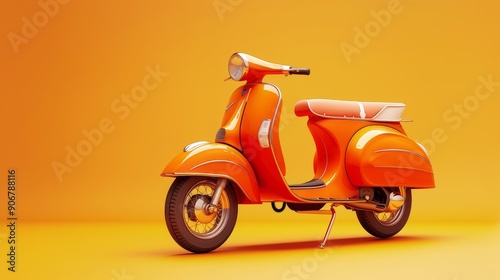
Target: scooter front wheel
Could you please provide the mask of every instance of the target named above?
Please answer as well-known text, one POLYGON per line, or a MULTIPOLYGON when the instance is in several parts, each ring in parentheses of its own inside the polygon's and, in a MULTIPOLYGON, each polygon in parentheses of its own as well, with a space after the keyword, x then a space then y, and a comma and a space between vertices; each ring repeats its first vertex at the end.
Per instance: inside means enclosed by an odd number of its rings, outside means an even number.
POLYGON ((397 210, 393 212, 374 212, 370 211, 356 210, 358 220, 362 226, 367 232, 376 237, 381 238, 387 238, 392 236, 396 234, 403 229, 409 217, 411 209, 412 204, 412 200, 411 189, 406 188, 405 190, 406 194, 403 206, 402 206, 397 210))
POLYGON ((165 206, 165 217, 167 226, 170 233, 174 240, 183 248, 194 253, 206 253, 216 249, 224 243, 230 235, 236 222, 238 206, 235 192, 230 184, 226 185, 222 192, 216 211, 212 212, 207 210, 217 186, 217 179, 206 177, 178 177, 173 183, 167 195, 165 206))

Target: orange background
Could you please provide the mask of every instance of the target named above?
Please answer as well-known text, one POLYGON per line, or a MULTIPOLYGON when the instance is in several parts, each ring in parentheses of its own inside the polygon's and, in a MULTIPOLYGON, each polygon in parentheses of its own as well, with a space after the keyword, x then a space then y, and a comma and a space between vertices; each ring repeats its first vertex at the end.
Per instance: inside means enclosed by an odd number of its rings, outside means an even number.
MULTIPOLYGON (((355 46, 356 28, 363 30, 376 22, 372 11, 379 14, 395 1, 269 1, 206 0, 202 1, 70 1, 66 4, 58 4, 58 9, 16 52, 9 39, 10 32, 21 35, 25 18, 30 21, 43 10, 38 1, 4 2, 0 5, 0 82, 1 88, 0 117, 1 140, 0 153, 0 172, 7 173, 8 168, 16 168, 18 177, 18 215, 24 222, 143 221, 162 222, 164 198, 172 180, 158 176, 162 169, 186 144, 199 140, 214 140, 228 96, 239 83, 224 80, 227 76, 227 60, 233 52, 242 51, 272 62, 312 68, 309 77, 270 77, 266 80, 281 87, 285 101, 281 137, 287 168, 287 181, 296 183, 309 180, 312 173, 313 143, 306 126, 306 119, 293 116, 293 105, 301 99, 320 98, 372 101, 403 102, 407 104, 404 117, 415 121, 404 125, 409 136, 423 142, 432 151, 431 158, 436 176, 437 189, 414 191, 414 206, 410 221, 498 222, 499 214, 497 199, 500 195, 497 181, 500 153, 496 120, 500 99, 500 86, 493 87, 489 96, 475 103, 474 94, 480 76, 500 83, 499 1, 419 1, 402 0, 387 25, 371 30, 371 39, 347 60, 341 49, 342 42, 355 46), (52 168, 53 162, 66 163, 67 147, 74 149, 86 139, 82 131, 96 130, 102 120, 110 120, 114 128, 69 172, 63 174, 61 182, 52 168), (141 85, 149 67, 169 74, 134 107, 126 117, 112 109, 112 104, 123 105, 122 95, 130 95, 134 88, 141 85), (462 116, 454 112, 455 105, 464 103, 469 110, 462 116)), ((241 207, 239 221, 265 221, 271 219, 269 205, 241 207)), ((342 214, 347 221, 355 221, 355 215, 345 210, 342 214)), ((296 219, 296 215, 289 212, 279 217, 290 220, 296 219)), ((6 204, 6 195, 0 195, 0 207, 6 204)))
MULTIPOLYGON (((349 64, 340 47, 342 41, 355 46, 355 27, 362 29, 375 19, 370 11, 388 10, 389 0, 372 3, 279 1, 267 2, 233 1, 234 7, 217 13, 213 3, 230 3, 223 1, 153 1, 142 3, 71 1, 60 8, 27 44, 20 44, 17 55, 6 35, 0 44, 2 98, 1 107, 2 137, 0 170, 16 167, 19 177, 19 213, 26 221, 148 220, 161 218, 165 193, 171 181, 158 175, 166 163, 188 143, 199 140, 212 140, 218 128, 227 99, 237 84, 231 81, 223 82, 227 75, 227 60, 234 51, 243 51, 273 62, 312 68, 310 77, 270 77, 266 79, 281 86, 285 102, 281 136, 290 182, 307 181, 312 173, 313 142, 305 125, 306 120, 293 116, 293 106, 299 99, 318 98, 404 102, 408 105, 404 117, 415 121, 404 125, 410 136, 421 141, 430 138, 434 129, 443 128, 446 140, 437 144, 431 156, 436 175, 437 190, 415 192, 414 219, 463 220, 497 220, 498 213, 493 206, 500 193, 495 185, 500 153, 494 121, 500 100, 500 86, 469 115, 455 131, 451 126, 456 123, 443 120, 443 113, 473 94, 480 75, 500 82, 498 20, 499 5, 495 0, 466 4, 449 1, 400 1, 399 14, 392 14, 389 24, 379 30, 366 47, 351 55, 349 64), (87 138, 81 132, 99 128, 99 121, 110 118, 114 128, 71 172, 64 173, 60 183, 51 165, 56 161, 64 164, 68 146, 74 149, 87 138), (142 84, 148 66, 154 68, 170 74, 121 120, 121 113, 112 112, 111 104, 142 84)), ((22 34, 23 17, 30 19, 42 8, 35 0, 1 7, 1 34, 22 34)))

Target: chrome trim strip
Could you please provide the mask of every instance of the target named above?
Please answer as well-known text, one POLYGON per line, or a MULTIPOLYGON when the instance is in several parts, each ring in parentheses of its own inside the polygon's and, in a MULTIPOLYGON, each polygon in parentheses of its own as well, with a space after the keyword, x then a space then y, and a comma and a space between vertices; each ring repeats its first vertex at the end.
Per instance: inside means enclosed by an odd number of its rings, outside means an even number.
POLYGON ((381 166, 375 165, 372 167, 379 168, 385 168, 400 169, 411 170, 418 171, 430 174, 434 175, 433 174, 433 172, 430 172, 422 169, 409 167, 399 166, 381 166))
MULTIPOLYGON (((275 85, 270 83, 263 83, 264 85, 264 90, 266 85, 273 87, 277 90, 278 100, 277 104, 276 104, 272 120, 271 122, 271 126, 269 138, 270 146, 273 156, 274 161, 279 173, 281 176, 283 182, 287 187, 289 191, 289 193, 295 196, 295 194, 288 186, 286 179, 282 173, 281 169, 278 162, 277 161, 276 155, 274 149, 273 141, 274 129, 275 121, 277 117, 280 106, 282 103, 282 95, 281 91, 278 86, 275 85)), ((278 129, 278 133, 280 133, 279 130, 279 126, 278 129)), ((281 147, 281 143, 277 143, 280 145, 281 147)))
MULTIPOLYGON (((278 100, 277 104, 276 104, 272 120, 270 125, 271 129, 269 138, 271 147, 273 146, 273 135, 272 130, 274 127, 275 122, 277 115, 279 107, 282 101, 282 94, 280 90, 276 85, 268 83, 262 83, 264 86, 264 90, 266 85, 273 87, 277 90, 278 100)), ((272 149, 273 153, 274 156, 274 149, 272 149)), ((275 156, 274 157, 276 160, 275 156)))
POLYGON ((301 196, 294 193, 294 195, 301 199, 305 201, 323 202, 342 203, 348 203, 363 202, 367 202, 367 200, 366 199, 358 198, 306 198, 301 196))
POLYGON ((292 191, 295 190, 303 190, 314 189, 318 189, 326 187, 328 185, 324 184, 326 185, 319 186, 303 187, 290 187, 289 185, 289 187, 292 191))
POLYGON ((234 101, 228 105, 225 109, 225 111, 226 113, 229 109, 230 108, 235 104, 236 104, 236 101, 234 101))
POLYGON ((425 157, 413 151, 403 149, 393 148, 387 148, 389 149, 384 149, 376 150, 372 153, 390 152, 402 152, 412 154, 417 156, 423 159, 428 163, 430 164, 430 161, 425 157))
POLYGON ((194 166, 189 169, 192 170, 204 165, 212 163, 226 163, 234 165, 241 168, 242 169, 257 183, 257 179, 244 167, 237 163, 226 160, 209 160, 211 161, 207 161, 194 166))
POLYGON ((361 121, 380 122, 389 122, 391 123, 396 122, 401 122, 404 120, 378 120, 371 118, 370 119, 368 118, 363 119, 354 117, 350 118, 346 117, 335 117, 318 114, 314 113, 316 116, 327 119, 335 119, 342 120, 357 121, 361 121))

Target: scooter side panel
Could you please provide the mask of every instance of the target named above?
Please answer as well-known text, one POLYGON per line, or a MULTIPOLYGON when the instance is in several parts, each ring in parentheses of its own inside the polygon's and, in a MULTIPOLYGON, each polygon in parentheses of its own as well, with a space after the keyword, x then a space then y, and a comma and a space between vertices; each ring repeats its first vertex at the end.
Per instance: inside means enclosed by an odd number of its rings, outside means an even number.
POLYGON ((417 143, 395 129, 383 126, 369 126, 361 129, 353 136, 348 146, 346 157, 346 167, 347 173, 352 184, 358 186, 401 186, 413 188, 434 188, 435 186, 433 170, 425 150, 417 143))
POLYGON ((162 171, 161 176, 171 177, 190 176, 203 176, 227 178, 232 182, 238 197, 239 203, 261 203, 260 194, 256 177, 251 166, 242 154, 232 147, 224 144, 213 143, 200 146, 189 152, 183 152, 176 156, 162 171))

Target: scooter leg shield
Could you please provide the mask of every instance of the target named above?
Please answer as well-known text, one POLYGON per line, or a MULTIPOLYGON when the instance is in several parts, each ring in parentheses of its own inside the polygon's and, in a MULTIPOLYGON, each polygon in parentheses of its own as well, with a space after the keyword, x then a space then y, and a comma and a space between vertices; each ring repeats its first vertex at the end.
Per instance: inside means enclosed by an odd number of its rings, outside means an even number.
POLYGON ((245 157, 237 150, 227 145, 216 143, 208 144, 197 147, 190 151, 185 151, 176 156, 162 171, 161 176, 170 177, 193 176, 204 176, 229 179, 233 185, 237 194, 238 202, 243 204, 248 203, 252 204, 257 203, 261 203, 261 199, 256 177, 252 168, 245 157))

